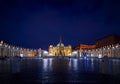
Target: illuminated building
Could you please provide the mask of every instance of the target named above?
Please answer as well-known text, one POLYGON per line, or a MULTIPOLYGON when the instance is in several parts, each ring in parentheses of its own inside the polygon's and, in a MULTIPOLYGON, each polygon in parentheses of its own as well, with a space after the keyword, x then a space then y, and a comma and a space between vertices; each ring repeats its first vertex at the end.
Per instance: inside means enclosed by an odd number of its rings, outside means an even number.
POLYGON ((81 56, 85 56, 85 55, 89 57, 102 57, 106 56, 111 57, 120 58, 120 36, 112 34, 113 35, 109 35, 99 39, 95 41, 96 42, 92 45, 82 44, 76 46, 75 49, 75 51, 76 49, 79 53, 80 58, 81 56))
POLYGON ((96 47, 96 45, 92 44, 94 45, 86 44, 80 44, 76 46, 75 50, 82 49, 95 49, 96 47))
POLYGON ((36 56, 36 55, 38 51, 35 49, 24 48, 11 45, 9 45, 5 43, 2 41, 0 43, 0 58, 7 57, 5 56, 10 57, 19 56, 24 57, 22 56, 27 57, 31 57, 36 56))
POLYGON ((95 44, 97 48, 104 47, 105 46, 112 45, 120 43, 120 36, 118 35, 112 34, 107 36, 106 36, 95 41, 95 44))
POLYGON ((49 55, 54 56, 68 56, 72 53, 72 49, 71 45, 65 46, 64 45, 62 42, 62 41, 61 37, 60 40, 58 44, 57 45, 57 46, 50 45, 48 51, 49 51, 49 55))
POLYGON ((50 45, 48 49, 48 51, 44 50, 40 49, 42 48, 37 49, 33 49, 20 47, 12 45, 7 44, 2 41, 0 41, 0 58, 7 57, 21 56, 22 57, 32 57, 37 56, 41 57, 46 56, 75 56, 80 57, 84 56, 93 57, 98 57, 100 58, 106 56, 111 57, 120 58, 120 36, 116 35, 112 34, 114 35, 109 35, 99 39, 95 41, 95 43, 90 45, 86 44, 80 44, 75 47, 74 52, 72 49, 71 45, 65 46, 63 45, 61 37, 59 43, 58 42, 57 46, 50 45))

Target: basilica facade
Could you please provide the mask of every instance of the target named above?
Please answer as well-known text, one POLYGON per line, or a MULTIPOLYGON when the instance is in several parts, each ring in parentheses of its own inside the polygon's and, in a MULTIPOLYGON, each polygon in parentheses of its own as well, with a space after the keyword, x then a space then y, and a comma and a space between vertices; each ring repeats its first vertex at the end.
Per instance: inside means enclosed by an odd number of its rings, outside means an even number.
POLYGON ((70 56, 72 52, 72 46, 71 45, 65 46, 64 45, 62 42, 62 41, 61 37, 60 40, 58 44, 57 45, 57 46, 50 45, 48 49, 49 55, 54 56, 70 56))

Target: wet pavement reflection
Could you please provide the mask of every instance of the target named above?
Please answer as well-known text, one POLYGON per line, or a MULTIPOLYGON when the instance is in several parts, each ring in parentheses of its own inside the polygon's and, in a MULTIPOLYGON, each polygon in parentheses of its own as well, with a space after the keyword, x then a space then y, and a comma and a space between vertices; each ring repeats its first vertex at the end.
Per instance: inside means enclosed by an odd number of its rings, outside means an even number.
POLYGON ((21 84, 27 83, 31 84, 50 83, 68 83, 72 84, 73 83, 92 84, 105 83, 114 84, 118 84, 120 83, 119 78, 120 80, 120 59, 104 59, 90 58, 86 59, 78 58, 69 58, 66 57, 62 58, 20 58, 12 58, 5 60, 0 60, 0 84, 21 84))

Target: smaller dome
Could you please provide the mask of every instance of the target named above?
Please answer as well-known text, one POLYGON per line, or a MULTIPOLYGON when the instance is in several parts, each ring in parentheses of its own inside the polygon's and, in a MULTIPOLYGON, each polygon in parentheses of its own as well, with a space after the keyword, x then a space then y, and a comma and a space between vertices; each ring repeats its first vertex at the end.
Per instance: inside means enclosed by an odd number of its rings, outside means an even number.
POLYGON ((63 48, 64 44, 63 43, 59 44, 61 43, 57 44, 57 46, 62 46, 63 48))

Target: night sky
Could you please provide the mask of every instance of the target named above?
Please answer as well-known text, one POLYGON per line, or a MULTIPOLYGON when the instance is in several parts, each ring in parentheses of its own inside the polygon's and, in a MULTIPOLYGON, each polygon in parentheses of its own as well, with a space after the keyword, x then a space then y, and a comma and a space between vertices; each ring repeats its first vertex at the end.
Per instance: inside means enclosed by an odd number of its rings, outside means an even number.
POLYGON ((60 35, 62 38, 62 40, 65 46, 71 44, 73 47, 78 44, 83 43, 89 44, 94 43, 95 40, 100 38, 109 34, 116 34, 120 35, 120 5, 119 0, 0 0, 0 40, 4 40, 6 43, 18 46, 26 47, 31 48, 38 48, 47 49, 50 44, 57 45, 59 41, 60 35))

